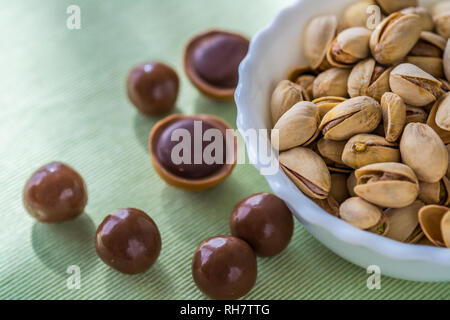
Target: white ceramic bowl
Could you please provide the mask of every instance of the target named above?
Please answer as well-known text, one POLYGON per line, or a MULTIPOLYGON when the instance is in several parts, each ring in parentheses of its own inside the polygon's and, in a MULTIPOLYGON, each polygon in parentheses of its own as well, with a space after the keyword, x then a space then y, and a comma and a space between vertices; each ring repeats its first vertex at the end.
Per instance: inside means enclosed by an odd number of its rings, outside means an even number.
MULTIPOLYGON (((370 265, 379 265, 382 274, 403 279, 421 281, 450 281, 450 249, 400 243, 371 233, 362 231, 327 213, 302 194, 280 169, 275 175, 265 176, 274 193, 287 202, 296 217, 313 236, 338 255, 355 264, 365 268, 370 265)), ((306 64, 302 52, 302 31, 310 18, 319 14, 328 13, 340 14, 346 6, 355 0, 299 0, 278 13, 271 24, 252 38, 248 55, 242 63, 239 70, 240 76, 239 84, 235 93, 235 98, 238 110, 237 125, 241 132, 251 129, 270 129, 270 122, 269 100, 275 85, 284 78, 290 68, 297 65, 306 64)), ((268 135, 263 135, 257 143, 244 137, 249 158, 257 169, 261 169, 264 165, 258 155, 258 144, 270 145, 268 135)), ((434 1, 422 1, 422 4, 427 5, 434 1)))

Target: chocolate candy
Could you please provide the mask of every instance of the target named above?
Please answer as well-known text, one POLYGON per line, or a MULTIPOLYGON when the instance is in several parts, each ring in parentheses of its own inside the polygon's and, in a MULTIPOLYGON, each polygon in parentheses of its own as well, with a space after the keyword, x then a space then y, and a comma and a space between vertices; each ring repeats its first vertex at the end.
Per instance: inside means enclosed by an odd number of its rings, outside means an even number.
POLYGON ((139 111, 146 115, 159 115, 167 113, 173 109, 177 99, 179 88, 179 79, 175 71, 169 66, 165 64, 157 62, 147 62, 133 68, 129 74, 127 82, 127 89, 129 98, 139 111))
POLYGON ((217 30, 213 30, 197 36, 190 41, 186 48, 184 60, 185 70, 190 80, 202 93, 213 98, 220 99, 231 99, 238 82, 238 69, 239 65, 248 52, 249 43, 248 39, 238 34, 217 30))
POLYGON ((85 184, 81 176, 72 168, 64 163, 56 162, 51 162, 34 172, 25 185, 23 192, 23 199, 24 205, 28 212, 40 222, 51 223, 57 223, 75 218, 83 212, 88 200, 87 191, 85 184))
POLYGON ((208 189, 223 181, 231 172, 235 164, 237 156, 237 141, 234 136, 234 143, 226 143, 226 130, 231 128, 221 119, 211 115, 172 115, 162 120, 155 125, 150 135, 149 147, 153 165, 157 173, 170 185, 188 190, 197 191, 208 189), (206 137, 205 133, 215 133, 210 137, 206 137), (227 162, 228 153, 231 160, 227 162))
POLYGON ((230 219, 230 228, 233 236, 241 238, 250 244, 259 256, 273 256, 284 250, 290 242, 293 232, 293 220, 292 213, 286 205, 283 200, 272 194, 268 193, 257 193, 244 199, 237 204, 232 213, 230 219))
POLYGON ((135 274, 143 272, 153 265, 158 258, 161 248, 161 239, 159 231, 154 221, 144 212, 140 210, 132 208, 125 208, 117 211, 107 216, 98 228, 96 234, 95 246, 98 254, 104 263, 121 272, 127 274, 135 274))
POLYGON ((252 248, 244 241, 238 238, 230 236, 216 236, 208 239, 202 242, 197 249, 194 255, 192 263, 192 268, 193 278, 198 288, 206 295, 213 299, 228 300, 237 299, 247 294, 255 284, 257 276, 257 267, 256 256, 252 248))

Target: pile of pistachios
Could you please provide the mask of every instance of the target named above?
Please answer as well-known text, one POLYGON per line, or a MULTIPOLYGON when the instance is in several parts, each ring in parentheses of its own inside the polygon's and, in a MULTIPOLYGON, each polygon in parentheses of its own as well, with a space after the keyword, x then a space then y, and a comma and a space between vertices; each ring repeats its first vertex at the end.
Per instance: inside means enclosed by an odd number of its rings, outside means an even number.
POLYGON ((424 244, 450 248, 450 170, 449 166, 450 140, 450 1, 437 2, 432 8, 419 7, 416 0, 377 0, 357 2, 346 9, 341 19, 333 15, 324 15, 313 17, 303 32, 303 53, 309 65, 295 67, 274 89, 271 101, 272 130, 271 135, 272 146, 279 151, 279 165, 301 191, 325 210, 358 228, 402 242, 424 244), (378 24, 369 29, 367 8, 377 4, 382 14, 378 24))

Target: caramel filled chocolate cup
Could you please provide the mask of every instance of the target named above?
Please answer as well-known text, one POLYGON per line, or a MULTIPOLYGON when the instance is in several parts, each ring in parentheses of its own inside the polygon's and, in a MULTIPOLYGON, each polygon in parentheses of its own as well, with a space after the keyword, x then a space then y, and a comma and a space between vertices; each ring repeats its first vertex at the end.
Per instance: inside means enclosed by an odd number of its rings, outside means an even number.
POLYGON ((191 191, 200 191, 211 188, 224 180, 233 171, 237 158, 237 139, 230 126, 223 120, 215 116, 202 114, 198 115, 187 115, 175 114, 161 120, 154 126, 150 134, 149 143, 152 164, 158 175, 170 185, 179 188, 191 191), (213 149, 212 145, 220 145, 223 149, 212 152, 214 159, 206 159, 205 154, 213 149), (181 144, 188 147, 182 149, 181 144), (215 154, 222 151, 222 154, 215 154), (211 135, 216 135, 213 139, 211 135))
POLYGON ((227 100, 232 98, 238 82, 238 71, 239 65, 248 52, 249 40, 239 34, 216 30, 212 30, 205 33, 198 35, 191 39, 186 47, 184 55, 184 65, 185 71, 191 82, 205 95, 218 100, 227 100))

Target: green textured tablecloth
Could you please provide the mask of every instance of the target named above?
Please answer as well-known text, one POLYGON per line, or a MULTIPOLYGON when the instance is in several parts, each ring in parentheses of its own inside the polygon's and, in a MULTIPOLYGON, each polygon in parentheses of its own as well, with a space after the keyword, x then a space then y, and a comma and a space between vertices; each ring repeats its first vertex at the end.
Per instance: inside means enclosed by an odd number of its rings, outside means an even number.
MULTIPOLYGON (((256 192, 269 190, 265 181, 251 165, 238 165, 231 177, 214 189, 201 193, 189 193, 169 187, 162 182, 151 167, 146 144, 149 131, 157 120, 140 117, 127 100, 124 86, 127 73, 132 65, 148 59, 163 60, 176 67, 181 77, 181 90, 176 110, 185 113, 212 113, 222 117, 235 127, 235 110, 234 103, 217 103, 201 97, 185 77, 181 61, 184 45, 192 35, 213 27, 237 30, 250 36, 269 23, 273 15, 290 1, 284 0, 129 0, 78 1, 58 0, 36 1, 1 1, 0 12, 0 205, 0 298, 55 299, 193 299, 204 298, 192 282, 190 266, 192 254, 200 241, 209 236, 228 233, 228 218, 233 207, 242 198, 256 192), (110 211, 127 206, 140 208, 149 213, 160 227, 163 245, 159 260, 149 271, 137 276, 122 275, 107 267, 96 256, 93 239, 96 227, 110 211), (89 202, 84 215, 74 221, 58 225, 45 225, 35 222, 22 208, 21 193, 24 182, 36 168, 52 160, 65 161, 77 169, 86 180, 89 192, 89 202), (66 9, 72 3, 81 7, 81 30, 67 30, 66 25, 66 9), (69 290, 66 286, 68 265, 80 265, 82 278, 80 290, 69 290)), ((382 277, 382 290, 369 290, 366 286, 367 272, 333 254, 313 238, 296 222, 295 234, 289 247, 278 257, 258 260, 259 272, 257 283, 247 298, 256 299, 284 299, 427 298, 450 299, 450 283, 414 283, 382 277)))

